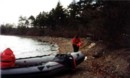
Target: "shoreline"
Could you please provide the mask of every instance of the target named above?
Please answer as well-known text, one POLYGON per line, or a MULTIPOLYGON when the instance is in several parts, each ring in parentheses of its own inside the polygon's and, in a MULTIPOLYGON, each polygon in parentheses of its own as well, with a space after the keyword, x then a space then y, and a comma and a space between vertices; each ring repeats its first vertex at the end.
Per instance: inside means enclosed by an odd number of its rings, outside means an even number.
MULTIPOLYGON (((54 78, 86 78, 86 77, 89 78, 130 78, 130 49, 128 48, 123 48, 112 50, 107 48, 107 46, 101 41, 91 41, 90 39, 86 38, 81 38, 82 44, 79 50, 80 51, 86 56, 87 56, 87 59, 79 65, 77 67, 75 71, 69 71, 62 74, 59 74, 53 77, 54 78)), ((42 42, 47 42, 51 44, 57 44, 59 48, 58 53, 69 53, 73 51, 72 45, 71 42, 71 38, 56 37, 44 36, 20 36, 22 37, 29 38, 42 42)))
MULTIPOLYGON (((33 36, 29 37, 39 41, 44 42, 48 42, 52 44, 57 44, 59 48, 59 53, 64 53, 73 52, 73 46, 72 48, 71 38, 57 37, 43 36, 45 37, 40 36, 36 36, 32 37, 33 36)), ((83 43, 79 50, 80 50, 86 55, 87 55, 86 53, 86 49, 87 50, 93 47, 94 45, 95 47, 95 43, 90 40, 88 40, 85 38, 81 38, 82 43, 83 43)))
MULTIPOLYGON (((130 74, 130 70, 128 72, 127 68, 129 67, 129 70, 130 68, 130 63, 126 61, 129 59, 130 59, 128 54, 127 58, 121 58, 125 56, 125 52, 126 54, 129 50, 127 51, 126 48, 117 50, 108 50, 106 45, 105 45, 101 42, 94 42, 85 38, 81 38, 81 40, 83 43, 79 50, 86 56, 87 56, 87 60, 86 60, 78 66, 76 70, 71 72, 67 72, 64 74, 58 75, 55 77, 54 78, 85 78, 102 78, 106 77, 113 78, 128 78, 130 77, 129 72, 130 74)), ((42 42, 46 41, 53 44, 57 44, 59 48, 59 53, 65 53, 72 52, 71 38, 55 37, 50 37, 47 36, 43 37, 34 37, 32 38, 42 42)))

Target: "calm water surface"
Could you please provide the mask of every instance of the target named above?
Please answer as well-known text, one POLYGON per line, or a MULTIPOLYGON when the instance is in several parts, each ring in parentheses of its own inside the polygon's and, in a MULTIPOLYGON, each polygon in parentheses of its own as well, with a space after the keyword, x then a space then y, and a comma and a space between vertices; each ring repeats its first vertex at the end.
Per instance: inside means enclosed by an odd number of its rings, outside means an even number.
POLYGON ((38 56, 42 55, 55 54, 58 52, 58 46, 56 44, 52 44, 45 42, 40 42, 31 38, 28 38, 16 36, 10 36, 0 35, 0 52, 1 52, 7 48, 11 48, 11 51, 12 49, 16 57, 17 58, 22 58, 27 57, 38 56))

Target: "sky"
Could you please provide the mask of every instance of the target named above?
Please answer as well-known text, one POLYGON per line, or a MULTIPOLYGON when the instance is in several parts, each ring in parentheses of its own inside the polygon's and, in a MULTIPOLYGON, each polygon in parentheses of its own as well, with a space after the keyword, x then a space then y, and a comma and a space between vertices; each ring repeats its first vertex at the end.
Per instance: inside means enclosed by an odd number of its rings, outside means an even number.
MULTIPOLYGON (((61 6, 62 4, 65 9, 73 0, 4 0, 0 0, 0 24, 4 24, 8 23, 13 24, 17 24, 20 16, 24 16, 22 17, 26 16, 27 18, 32 15, 35 16, 39 14, 41 12, 46 11, 44 12, 48 12, 53 8, 55 8, 58 2, 59 1, 61 2, 61 6)), ((77 1, 79 0, 75 0, 77 1)))

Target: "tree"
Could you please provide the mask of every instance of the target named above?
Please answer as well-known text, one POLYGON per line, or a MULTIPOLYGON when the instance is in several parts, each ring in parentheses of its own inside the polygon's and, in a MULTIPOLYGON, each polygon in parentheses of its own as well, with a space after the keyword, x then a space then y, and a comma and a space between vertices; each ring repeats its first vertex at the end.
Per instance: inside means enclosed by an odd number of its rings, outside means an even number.
POLYGON ((78 7, 75 2, 75 0, 68 6, 70 18, 75 19, 78 15, 78 7))
POLYGON ((53 11, 52 9, 52 14, 53 18, 56 22, 56 24, 60 24, 59 25, 63 23, 66 18, 66 14, 65 10, 61 4, 59 3, 61 2, 58 2, 56 7, 53 11))
POLYGON ((80 10, 79 12, 79 7, 76 2, 75 0, 73 0, 73 1, 68 7, 68 16, 69 14, 68 21, 68 27, 71 29, 78 30, 79 29, 78 26, 80 23, 80 18, 79 20, 80 16, 80 12, 79 14, 80 10), (71 21, 70 22, 70 20, 71 20, 71 21))
POLYGON ((35 23, 35 17, 32 15, 27 19, 31 21, 30 22, 31 27, 34 27, 35 23))
POLYGON ((36 17, 36 18, 33 22, 34 26, 38 28, 45 28, 43 27, 47 24, 46 21, 47 23, 48 14, 45 12, 40 13, 42 12, 40 12, 36 17))
POLYGON ((26 17, 21 16, 20 15, 19 20, 18 26, 23 26, 28 27, 29 23, 29 22, 26 17))
POLYGON ((48 15, 48 20, 47 18, 48 22, 47 20, 48 24, 49 25, 50 25, 52 29, 55 29, 56 26, 60 26, 65 25, 66 22, 65 22, 67 18, 67 10, 63 8, 63 6, 59 3, 61 2, 58 2, 56 7, 51 10, 48 15))
POLYGON ((11 34, 15 33, 15 31, 13 27, 15 26, 12 24, 7 23, 7 24, 4 25, 4 24, 0 26, 1 30, 0 28, 1 31, 0 32, 2 34, 11 34))
POLYGON ((27 19, 25 22, 25 26, 28 27, 29 27, 29 21, 27 19))

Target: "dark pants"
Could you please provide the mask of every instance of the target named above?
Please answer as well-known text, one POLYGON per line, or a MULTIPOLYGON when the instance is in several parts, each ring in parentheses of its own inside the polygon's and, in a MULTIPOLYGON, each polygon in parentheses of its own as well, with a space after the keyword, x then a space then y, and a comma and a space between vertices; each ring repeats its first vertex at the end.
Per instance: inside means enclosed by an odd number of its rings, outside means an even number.
POLYGON ((78 52, 79 51, 79 47, 77 45, 73 44, 73 50, 74 52, 78 52))

